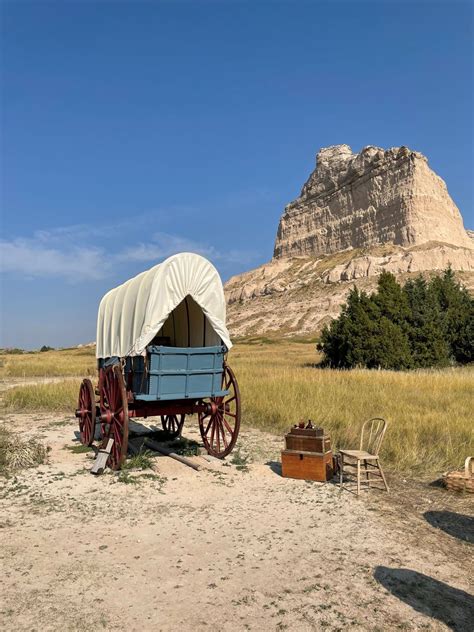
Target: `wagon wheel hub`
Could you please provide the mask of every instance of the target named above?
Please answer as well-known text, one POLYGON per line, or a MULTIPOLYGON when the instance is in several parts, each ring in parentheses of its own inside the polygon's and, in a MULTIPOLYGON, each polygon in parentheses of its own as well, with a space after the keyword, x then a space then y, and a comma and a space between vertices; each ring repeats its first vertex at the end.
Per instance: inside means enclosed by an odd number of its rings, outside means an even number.
POLYGON ((109 409, 108 408, 105 412, 100 415, 100 419, 102 423, 106 424, 110 424, 113 422, 114 418, 121 419, 123 415, 122 411, 114 412, 109 409))
POLYGON ((228 392, 226 396, 212 397, 207 411, 199 413, 199 421, 201 436, 208 453, 218 458, 223 458, 231 452, 237 440, 240 426, 240 395, 236 379, 230 367, 225 364, 223 373, 221 389, 228 392))
POLYGON ((76 408, 75 413, 76 418, 80 418, 83 417, 92 412, 90 409, 77 409, 76 408))

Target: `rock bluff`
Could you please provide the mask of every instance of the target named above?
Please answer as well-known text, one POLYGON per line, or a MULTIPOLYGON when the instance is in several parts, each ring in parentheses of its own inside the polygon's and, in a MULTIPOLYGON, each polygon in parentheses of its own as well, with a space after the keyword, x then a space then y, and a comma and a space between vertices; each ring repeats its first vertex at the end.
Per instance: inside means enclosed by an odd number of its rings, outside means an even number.
POLYGON ((322 149, 317 153, 316 167, 303 187, 300 196, 288 205, 280 221, 274 251, 274 259, 302 256, 318 257, 351 249, 364 248, 390 243, 407 248, 429 242, 440 242, 467 248, 473 248, 473 242, 464 228, 460 212, 449 195, 445 182, 430 169, 426 157, 403 146, 386 150, 369 145, 359 153, 353 153, 349 145, 337 145, 322 149))
POLYGON ((280 222, 272 261, 256 269, 231 278, 225 285, 227 300, 227 323, 233 336, 314 336, 329 319, 337 316, 350 288, 356 286, 368 293, 375 289, 378 275, 384 270, 392 272, 402 282, 420 273, 427 275, 436 274, 450 266, 456 273, 459 280, 470 290, 474 291, 474 231, 465 231, 460 213, 449 195, 444 181, 429 168, 426 158, 421 154, 403 147, 385 150, 370 146, 355 155, 347 144, 319 150, 317 165, 296 200, 287 206, 280 222))

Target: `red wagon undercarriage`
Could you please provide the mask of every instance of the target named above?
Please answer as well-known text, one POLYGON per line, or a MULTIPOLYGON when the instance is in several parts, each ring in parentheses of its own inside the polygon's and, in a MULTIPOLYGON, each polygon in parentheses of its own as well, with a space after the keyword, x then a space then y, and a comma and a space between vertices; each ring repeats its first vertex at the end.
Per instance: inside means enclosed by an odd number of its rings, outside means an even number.
POLYGON ((162 426, 171 439, 180 436, 186 416, 197 414, 203 443, 208 453, 218 458, 223 458, 230 453, 236 442, 240 427, 240 395, 238 385, 234 374, 228 365, 224 364, 222 380, 222 390, 229 393, 222 397, 212 397, 195 401, 157 401, 147 402, 136 400, 132 391, 126 388, 121 366, 115 365, 99 371, 98 389, 94 389, 90 379, 84 379, 81 385, 76 416, 79 420, 81 442, 85 445, 92 445, 96 434, 96 426, 100 424, 100 440, 103 447, 110 437, 114 440, 108 463, 112 469, 119 469, 126 457, 128 446, 129 418, 161 417, 162 426))

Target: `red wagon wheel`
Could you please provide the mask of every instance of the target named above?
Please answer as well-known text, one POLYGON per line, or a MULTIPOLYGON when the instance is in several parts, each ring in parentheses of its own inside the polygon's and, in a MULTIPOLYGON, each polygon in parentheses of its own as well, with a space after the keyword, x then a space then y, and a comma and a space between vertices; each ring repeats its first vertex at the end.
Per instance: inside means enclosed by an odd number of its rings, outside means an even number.
POLYGON ((185 419, 185 414, 179 415, 171 414, 173 415, 162 415, 161 419, 163 430, 166 431, 170 438, 174 439, 182 435, 181 434, 185 419))
POLYGON ((101 422, 103 441, 103 445, 106 445, 108 439, 112 438, 114 442, 108 461, 109 467, 114 470, 119 470, 126 456, 128 444, 128 420, 129 422, 127 396, 124 381, 121 369, 117 364, 101 371, 99 384, 100 398, 101 422))
POLYGON ((211 398, 211 406, 213 411, 207 414, 203 413, 199 413, 199 423, 202 440, 206 449, 209 454, 218 458, 223 458, 230 453, 236 443, 240 427, 240 394, 236 378, 232 370, 226 364, 224 367, 222 383, 222 390, 229 391, 228 395, 221 397, 215 397, 211 398))
POLYGON ((93 443, 95 433, 96 411, 96 403, 94 390, 91 381, 87 378, 82 381, 79 392, 78 405, 76 414, 79 419, 80 440, 84 445, 89 446, 93 443))

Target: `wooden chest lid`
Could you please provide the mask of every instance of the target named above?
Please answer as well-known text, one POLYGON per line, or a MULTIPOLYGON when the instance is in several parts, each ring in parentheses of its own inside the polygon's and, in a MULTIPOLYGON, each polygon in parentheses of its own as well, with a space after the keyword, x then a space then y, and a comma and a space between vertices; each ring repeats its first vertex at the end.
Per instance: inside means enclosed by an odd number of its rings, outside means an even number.
POLYGON ((312 437, 321 437, 325 436, 323 428, 305 428, 293 427, 288 434, 290 435, 294 435, 312 437))

